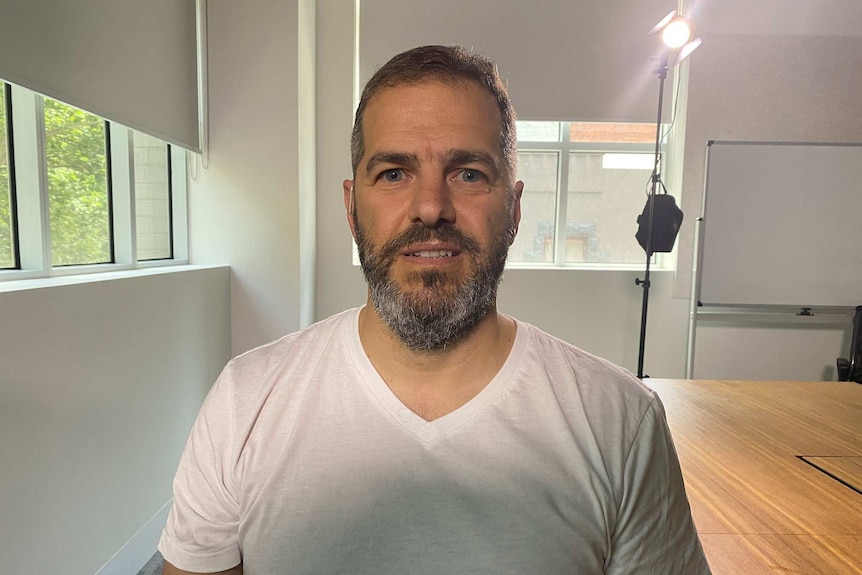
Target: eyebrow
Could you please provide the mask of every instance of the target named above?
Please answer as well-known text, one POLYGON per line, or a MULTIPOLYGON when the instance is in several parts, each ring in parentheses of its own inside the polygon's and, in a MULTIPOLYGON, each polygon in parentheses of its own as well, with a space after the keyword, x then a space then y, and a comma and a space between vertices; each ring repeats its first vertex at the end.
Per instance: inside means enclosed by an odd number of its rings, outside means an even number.
POLYGON ((419 163, 416 155, 396 152, 380 152, 371 156, 366 164, 365 171, 369 176, 379 164, 392 164, 400 166, 415 166, 419 163))
POLYGON ((499 164, 494 157, 484 152, 459 149, 455 149, 449 151, 444 157, 447 166, 452 166, 475 163, 483 164, 492 170, 495 176, 500 173, 500 168, 499 164))
MULTIPOLYGON (((500 173, 500 164, 493 156, 484 152, 462 149, 454 149, 441 154, 441 160, 448 168, 459 165, 475 163, 482 164, 493 170, 495 176, 500 173)), ((364 170, 368 176, 381 164, 392 164, 397 166, 416 167, 419 163, 418 157, 414 154, 395 152, 378 152, 370 157, 364 170)))

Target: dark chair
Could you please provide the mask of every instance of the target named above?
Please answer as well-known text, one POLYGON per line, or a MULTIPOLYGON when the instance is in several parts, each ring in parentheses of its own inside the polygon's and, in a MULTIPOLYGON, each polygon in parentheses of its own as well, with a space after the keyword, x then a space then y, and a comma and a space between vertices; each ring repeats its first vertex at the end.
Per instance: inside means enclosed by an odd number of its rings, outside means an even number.
POLYGON ((837 358, 837 368, 839 381, 853 381, 858 383, 862 383, 862 306, 857 306, 855 311, 851 341, 850 358, 837 358))

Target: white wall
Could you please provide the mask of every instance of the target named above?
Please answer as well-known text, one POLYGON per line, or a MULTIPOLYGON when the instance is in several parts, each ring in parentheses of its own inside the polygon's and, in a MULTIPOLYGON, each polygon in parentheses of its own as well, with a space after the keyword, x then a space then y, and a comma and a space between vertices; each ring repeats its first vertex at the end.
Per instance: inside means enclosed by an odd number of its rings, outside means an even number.
MULTIPOLYGON (((851 316, 847 316, 846 329, 827 323, 804 326, 787 321, 767 323, 763 322, 727 321, 701 321, 697 330, 693 378, 709 379, 802 380, 806 381, 837 380, 836 357, 849 357, 851 316)), ((814 316, 815 322, 824 316, 814 316)))
MULTIPOLYGON (((643 278, 643 272, 600 270, 533 270, 511 269, 506 271, 498 299, 501 309, 587 350, 636 372, 637 367, 642 306, 642 289, 635 284, 635 277, 643 278)), ((681 377, 685 370, 686 323, 680 319, 687 317, 687 300, 672 298, 673 271, 652 271, 648 315, 648 329, 645 350, 644 373, 652 377, 681 377)))
MULTIPOLYGON (((9 284, 0 284, 0 362, 0 572, 22 574, 62 573, 93 574, 130 540, 171 497, 171 482, 184 442, 201 401, 229 355, 228 281, 226 268, 204 268, 109 280, 90 278, 83 283, 9 291, 9 284)), ((139 568, 154 551, 155 541, 131 541, 138 548, 139 568)))
POLYGON ((317 236, 317 295, 316 318, 322 319, 347 308, 363 304, 366 299, 366 287, 359 268, 352 265, 352 240, 347 224, 342 191, 342 180, 351 178, 350 150, 349 143, 353 120, 355 20, 353 3, 340 0, 317 0, 317 155, 318 159, 317 236))
POLYGON ((308 67, 313 65, 308 56, 308 34, 313 17, 313 2, 261 0, 251 4, 229 0, 208 1, 209 163, 206 169, 197 169, 197 179, 191 183, 189 194, 191 260, 196 263, 227 264, 231 266, 232 353, 237 354, 277 338, 310 322, 313 315, 313 281, 302 270, 313 270, 314 252, 314 218, 301 222, 300 213, 315 195, 313 157, 299 155, 302 147, 314 149, 314 133, 299 128, 315 110, 302 108, 310 98, 306 92, 300 100, 299 77, 306 79, 302 89, 309 90, 308 67), (305 42, 302 53, 299 41, 305 42))

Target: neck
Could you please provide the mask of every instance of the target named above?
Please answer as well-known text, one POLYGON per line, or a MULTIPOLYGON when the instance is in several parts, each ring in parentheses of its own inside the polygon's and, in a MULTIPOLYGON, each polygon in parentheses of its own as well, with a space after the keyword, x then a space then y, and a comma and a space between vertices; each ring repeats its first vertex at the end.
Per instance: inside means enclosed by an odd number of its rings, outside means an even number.
POLYGON ((453 345, 434 351, 416 351, 405 346, 380 317, 370 303, 361 312, 359 320, 360 338, 364 349, 375 368, 396 396, 417 414, 429 420, 443 415, 461 406, 481 391, 494 377, 507 358, 514 341, 516 326, 512 319, 497 312, 493 305, 473 329, 453 345))

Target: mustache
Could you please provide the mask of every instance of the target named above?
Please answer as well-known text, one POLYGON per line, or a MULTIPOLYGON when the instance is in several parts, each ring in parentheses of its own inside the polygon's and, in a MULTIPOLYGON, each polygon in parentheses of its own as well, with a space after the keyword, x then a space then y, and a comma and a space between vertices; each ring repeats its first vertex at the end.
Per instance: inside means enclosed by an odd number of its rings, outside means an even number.
POLYGON ((420 223, 412 224, 412 225, 403 232, 383 245, 379 252, 380 259, 384 262, 390 262, 405 248, 413 244, 426 242, 437 241, 455 245, 461 252, 471 252, 475 253, 480 251, 479 243, 472 237, 455 228, 452 224, 446 223, 432 228, 420 223))

